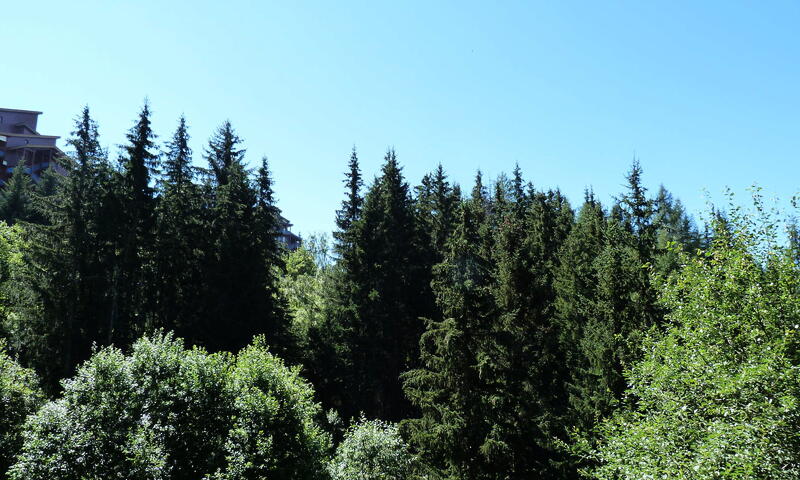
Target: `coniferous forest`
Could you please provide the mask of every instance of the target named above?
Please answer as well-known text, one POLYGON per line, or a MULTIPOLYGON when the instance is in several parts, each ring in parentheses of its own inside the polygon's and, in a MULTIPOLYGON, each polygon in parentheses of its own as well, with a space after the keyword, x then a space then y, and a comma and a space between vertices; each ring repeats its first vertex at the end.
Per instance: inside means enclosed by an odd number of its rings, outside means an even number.
POLYGON ((800 237, 790 216, 775 213, 755 189, 749 207, 717 206, 698 224, 667 189, 647 190, 638 161, 619 177, 624 186, 612 202, 604 203, 589 189, 578 199, 538 187, 519 168, 491 180, 477 172, 471 185, 454 184, 440 164, 420 180, 405 178, 398 154, 390 148, 375 179, 364 179, 356 149, 342 154, 342 196, 333 237, 311 236, 297 251, 288 251, 278 239, 282 225, 268 160, 250 158, 232 123, 222 122, 200 153, 190 150, 190 122, 180 117, 172 134, 152 132, 150 106, 143 105, 115 159, 101 145, 100 130, 86 106, 76 118, 63 163, 67 176, 48 171, 37 184, 19 167, 0 193, 0 471, 12 480, 105 479, 387 479, 800 479, 800 237))

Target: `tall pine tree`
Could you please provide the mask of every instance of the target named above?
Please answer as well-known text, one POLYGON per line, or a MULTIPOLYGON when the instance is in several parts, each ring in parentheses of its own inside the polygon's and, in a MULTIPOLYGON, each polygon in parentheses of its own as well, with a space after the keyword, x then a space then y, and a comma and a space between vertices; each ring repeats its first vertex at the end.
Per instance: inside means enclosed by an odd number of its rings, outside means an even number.
POLYGON ((447 241, 445 260, 434 268, 433 290, 444 319, 429 319, 420 341, 420 367, 404 374, 405 393, 421 413, 421 417, 406 421, 405 425, 413 442, 427 460, 440 469, 450 478, 486 478, 487 464, 481 450, 492 427, 485 419, 485 409, 491 394, 487 387, 495 371, 485 355, 485 346, 493 336, 492 324, 496 317, 496 309, 491 289, 494 272, 485 247, 486 221, 485 198, 479 174, 472 198, 459 205, 454 233, 447 241))
POLYGON ((37 196, 37 203, 46 221, 42 224, 28 226, 31 247, 27 253, 25 275, 21 283, 30 287, 30 293, 21 297, 23 304, 15 306, 24 327, 16 332, 20 353, 27 363, 36 367, 50 391, 57 389, 58 379, 70 375, 77 364, 89 357, 92 343, 103 344, 108 341, 107 322, 110 260, 113 252, 109 223, 120 219, 104 214, 110 198, 111 174, 105 152, 100 145, 97 125, 86 106, 75 120, 75 128, 68 143, 72 151, 70 157, 61 160, 70 174, 58 182, 54 196, 37 196))
POLYGON ((35 215, 35 209, 33 203, 34 189, 33 182, 29 174, 25 170, 25 164, 18 164, 14 169, 10 177, 5 184, 3 189, 0 193, 0 219, 11 225, 19 221, 30 221, 35 215))
POLYGON ((109 342, 129 343, 139 335, 156 325, 148 315, 149 293, 146 288, 147 278, 151 276, 154 233, 155 207, 154 189, 152 184, 153 174, 156 169, 159 156, 151 123, 150 104, 146 101, 134 125, 126 135, 128 143, 122 147, 122 155, 119 160, 120 168, 116 178, 115 193, 117 214, 114 263, 112 268, 111 303, 107 329, 109 342))
POLYGON ((288 349, 285 316, 276 288, 276 269, 280 267, 277 249, 278 216, 267 166, 263 161, 258 178, 253 183, 244 163, 244 151, 241 147, 242 142, 229 122, 225 121, 211 138, 206 153, 206 158, 213 176, 209 231, 212 241, 209 247, 211 253, 206 264, 209 287, 205 305, 204 322, 198 333, 199 342, 214 350, 236 351, 249 343, 255 334, 267 334, 268 341, 279 349, 288 349))
POLYGON ((163 174, 158 183, 159 196, 156 211, 152 276, 148 290, 153 323, 175 331, 182 337, 193 343, 197 341, 197 329, 203 315, 203 300, 209 292, 203 275, 206 258, 209 254, 204 219, 202 191, 194 181, 197 172, 192 163, 192 151, 189 145, 190 137, 185 119, 182 115, 171 139, 165 146, 163 165, 163 174))
POLYGON ((363 410, 368 416, 397 420, 409 415, 410 406, 403 396, 400 374, 416 365, 418 358, 418 342, 424 327, 421 317, 428 316, 433 307, 433 300, 429 290, 430 270, 424 262, 420 234, 408 186, 403 177, 394 150, 388 150, 381 173, 365 195, 361 217, 355 224, 355 258, 353 263, 344 265, 345 275, 351 288, 338 298, 336 326, 342 333, 342 346, 338 349, 348 358, 343 362, 349 370, 343 376, 342 392, 345 417, 353 417, 363 410))

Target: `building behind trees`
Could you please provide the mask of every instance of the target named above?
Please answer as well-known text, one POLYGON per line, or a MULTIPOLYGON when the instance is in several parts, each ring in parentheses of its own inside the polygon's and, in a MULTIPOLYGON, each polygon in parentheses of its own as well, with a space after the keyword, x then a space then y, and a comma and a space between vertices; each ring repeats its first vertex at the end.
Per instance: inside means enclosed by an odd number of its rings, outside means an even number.
POLYGON ((51 135, 42 135, 37 130, 38 117, 43 112, 35 111, 0 108, 0 180, 4 185, 18 165, 24 165, 25 171, 30 174, 34 181, 38 181, 42 173, 51 166, 60 173, 66 173, 56 160, 65 154, 55 144, 60 137, 51 135))

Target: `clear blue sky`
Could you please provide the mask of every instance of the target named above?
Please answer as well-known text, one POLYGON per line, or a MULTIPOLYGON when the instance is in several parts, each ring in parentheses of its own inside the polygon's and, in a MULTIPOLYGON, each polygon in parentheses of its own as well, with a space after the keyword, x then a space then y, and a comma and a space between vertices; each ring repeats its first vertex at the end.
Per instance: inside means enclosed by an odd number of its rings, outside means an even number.
POLYGON ((151 101, 157 133, 166 141, 182 112, 190 124, 196 163, 211 132, 228 118, 246 141, 249 161, 255 164, 263 153, 271 159, 280 206, 299 232, 329 231, 343 191, 341 181, 351 147, 357 145, 366 178, 373 178, 388 146, 394 146, 412 185, 441 161, 452 178, 468 188, 478 167, 491 177, 519 163, 526 176, 541 188, 560 186, 576 205, 589 184, 605 201, 620 191, 624 175, 634 155, 641 159, 648 187, 663 183, 696 212, 704 208, 703 188, 717 198, 726 185, 745 196, 745 188, 757 181, 771 195, 787 198, 800 188, 800 34, 800 2, 670 2, 619 1, 597 2, 421 2, 113 1, 3 2, 3 70, 0 76, 0 106, 44 111, 40 132, 67 136, 72 119, 84 103, 90 105, 113 156, 146 97, 151 101))

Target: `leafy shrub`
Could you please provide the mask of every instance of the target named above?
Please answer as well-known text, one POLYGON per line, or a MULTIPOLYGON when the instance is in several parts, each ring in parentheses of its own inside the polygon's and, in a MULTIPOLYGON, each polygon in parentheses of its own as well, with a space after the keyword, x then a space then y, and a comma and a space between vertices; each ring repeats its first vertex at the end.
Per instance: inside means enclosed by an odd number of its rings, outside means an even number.
POLYGON ((26 417, 35 412, 44 400, 43 396, 33 371, 20 367, 5 351, 4 346, 0 342, 0 477, 5 474, 19 452, 22 442, 22 430, 26 417))
POLYGON ((343 441, 337 449, 336 454, 329 464, 328 469, 333 480, 404 480, 411 477, 414 465, 414 459, 407 446, 399 434, 397 426, 377 420, 369 421, 362 418, 359 422, 348 430, 343 441))
POLYGON ((130 479, 233 479, 278 477, 305 479, 320 478, 330 441, 313 420, 320 408, 312 401, 313 390, 298 376, 297 369, 286 368, 282 361, 269 353, 261 339, 235 357, 226 353, 210 355, 201 349, 185 350, 181 341, 167 335, 158 335, 135 342, 130 357, 113 348, 101 350, 79 369, 75 377, 64 382, 64 397, 47 404, 27 422, 24 445, 19 461, 11 470, 11 479, 125 478, 130 479))
MULTIPOLYGON (((632 408, 619 413, 601 425, 602 441, 593 454, 599 465, 588 473, 599 479, 800 479, 800 280, 796 251, 779 247, 777 228, 767 217, 757 221, 735 210, 728 225, 719 223, 712 248, 699 258, 682 257, 683 269, 665 288, 663 303, 670 311, 666 334, 652 336, 644 345, 645 358, 628 373, 632 408)), ((765 211, 757 202, 758 212, 765 211)))

